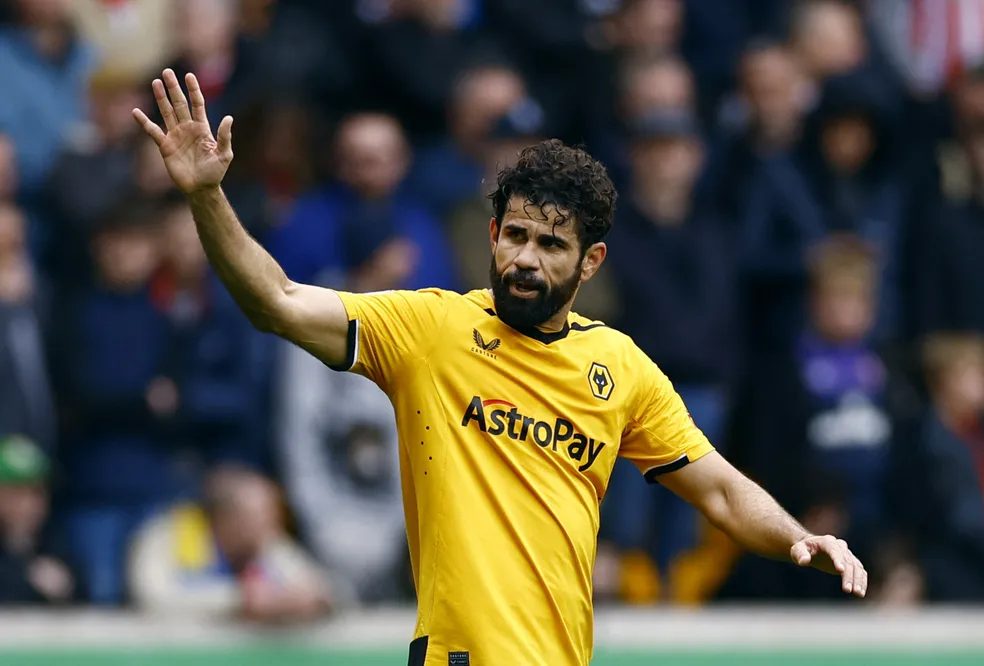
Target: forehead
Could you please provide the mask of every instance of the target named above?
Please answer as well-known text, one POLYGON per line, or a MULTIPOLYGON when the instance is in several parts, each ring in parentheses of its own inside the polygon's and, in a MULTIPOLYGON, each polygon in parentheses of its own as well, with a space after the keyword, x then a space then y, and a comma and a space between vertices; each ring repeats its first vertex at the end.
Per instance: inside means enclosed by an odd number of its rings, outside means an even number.
POLYGON ((576 240, 577 236, 574 219, 563 209, 559 209, 553 204, 546 204, 542 205, 533 203, 520 196, 513 196, 508 200, 507 205, 502 221, 502 225, 519 225, 531 231, 535 230, 538 233, 551 233, 561 238, 572 240, 576 240))

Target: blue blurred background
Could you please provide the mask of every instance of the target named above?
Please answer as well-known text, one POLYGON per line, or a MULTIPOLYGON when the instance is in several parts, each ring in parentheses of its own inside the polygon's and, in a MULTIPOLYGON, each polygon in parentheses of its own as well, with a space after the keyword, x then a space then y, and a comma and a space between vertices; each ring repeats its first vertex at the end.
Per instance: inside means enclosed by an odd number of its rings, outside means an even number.
MULTIPOLYGON (((235 159, 224 186, 243 222, 296 280, 358 291, 434 286, 464 290, 487 286, 489 189, 522 146, 550 136, 583 145, 606 164, 621 193, 608 263, 579 296, 576 310, 625 330, 671 377, 700 427, 734 463, 776 495, 811 531, 844 535, 869 567, 873 585, 865 604, 898 607, 984 598, 984 0, 536 0, 8 0, 0 3, 0 604, 123 607, 174 617, 239 617, 281 623, 413 600, 404 541, 392 410, 385 396, 363 378, 333 373, 288 344, 252 330, 207 266, 188 210, 129 111, 152 108, 149 82, 165 66, 198 74, 213 122, 233 114, 235 159)), ((702 604, 719 601, 842 601, 836 579, 746 555, 665 490, 647 486, 630 465, 618 465, 604 504, 595 586, 599 605, 702 604)))

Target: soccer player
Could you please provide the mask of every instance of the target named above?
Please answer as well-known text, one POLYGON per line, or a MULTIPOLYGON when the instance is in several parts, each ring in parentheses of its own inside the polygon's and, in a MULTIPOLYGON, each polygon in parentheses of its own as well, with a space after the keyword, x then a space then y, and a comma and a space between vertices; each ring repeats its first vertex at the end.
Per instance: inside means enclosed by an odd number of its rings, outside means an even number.
POLYGON ((603 167, 586 153, 551 139, 523 150, 517 165, 500 172, 490 221, 491 289, 460 294, 434 289, 355 294, 295 283, 242 227, 219 186, 232 159, 232 117, 223 118, 214 139, 207 121, 203 94, 193 74, 186 75, 187 99, 174 72, 168 69, 152 85, 165 129, 134 108, 134 117, 158 145, 170 175, 189 200, 203 245, 215 270, 255 326, 295 342, 334 369, 355 371, 375 381, 392 399, 397 418, 406 525, 419 614, 409 657, 410 666, 586 666, 592 654, 592 577, 601 500, 617 455, 633 461, 649 481, 658 481, 699 508, 715 524, 752 551, 841 576, 844 592, 865 595, 868 574, 843 540, 808 533, 764 491, 725 462, 694 424, 666 376, 623 334, 570 311, 578 288, 595 274, 606 258, 605 236, 611 226, 616 193, 603 167))

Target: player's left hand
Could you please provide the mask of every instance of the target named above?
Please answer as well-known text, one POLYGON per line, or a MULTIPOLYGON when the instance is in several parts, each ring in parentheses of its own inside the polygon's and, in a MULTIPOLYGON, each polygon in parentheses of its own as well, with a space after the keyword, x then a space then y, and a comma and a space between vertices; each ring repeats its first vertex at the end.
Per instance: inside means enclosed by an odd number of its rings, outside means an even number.
POLYGON ((827 573, 841 576, 843 592, 864 598, 868 585, 868 574, 861 562, 850 550, 846 542, 831 535, 810 536, 794 544, 790 550, 790 557, 799 566, 811 566, 827 573))

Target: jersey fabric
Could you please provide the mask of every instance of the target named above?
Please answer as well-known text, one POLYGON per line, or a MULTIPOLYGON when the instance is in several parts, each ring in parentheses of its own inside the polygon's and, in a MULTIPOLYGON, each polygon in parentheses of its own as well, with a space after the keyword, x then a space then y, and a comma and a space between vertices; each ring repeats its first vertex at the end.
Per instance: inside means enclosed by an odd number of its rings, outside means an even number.
POLYGON ((714 450, 692 420, 666 376, 626 335, 571 313, 562 331, 521 333, 497 318, 489 290, 461 293, 430 289, 359 295, 339 292, 350 321, 347 363, 337 369, 350 369, 372 379, 388 394, 394 406, 399 434, 402 488, 410 555, 418 602, 418 617, 410 657, 410 666, 502 666, 587 666, 592 654, 592 582, 600 506, 617 455, 630 459, 651 482, 661 473, 677 469, 714 450))

